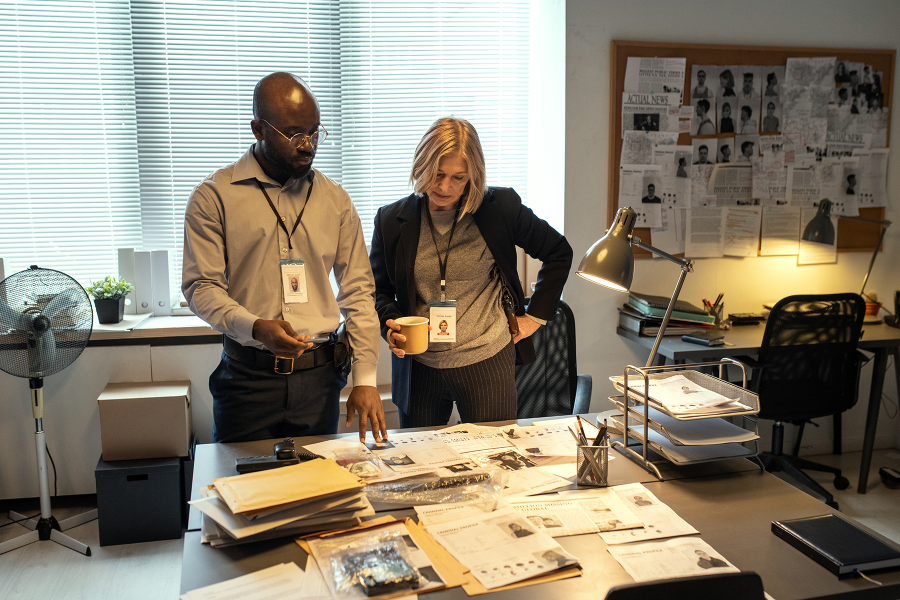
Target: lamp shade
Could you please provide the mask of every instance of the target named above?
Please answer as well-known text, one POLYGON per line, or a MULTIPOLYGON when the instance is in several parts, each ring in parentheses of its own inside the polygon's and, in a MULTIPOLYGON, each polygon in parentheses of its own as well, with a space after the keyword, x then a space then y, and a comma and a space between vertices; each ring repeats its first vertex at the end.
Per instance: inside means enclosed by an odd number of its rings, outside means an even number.
POLYGON ((592 245, 582 259, 576 272, 580 276, 595 283, 620 291, 628 291, 632 283, 634 267, 634 259, 630 237, 636 222, 636 212, 629 207, 618 209, 613 223, 605 235, 592 245))
POLYGON ((808 223, 804 230, 802 240, 830 245, 835 242, 835 229, 830 217, 830 213, 832 202, 826 198, 820 201, 817 213, 813 219, 808 223))

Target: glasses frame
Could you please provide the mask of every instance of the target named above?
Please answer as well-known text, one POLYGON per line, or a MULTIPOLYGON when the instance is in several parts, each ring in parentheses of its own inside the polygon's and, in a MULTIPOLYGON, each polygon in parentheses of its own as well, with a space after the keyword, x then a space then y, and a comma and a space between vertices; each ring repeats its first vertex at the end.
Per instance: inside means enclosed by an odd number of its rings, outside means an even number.
POLYGON ((298 133, 291 137, 289 137, 264 119, 259 119, 261 120, 287 140, 291 144, 295 147, 302 147, 308 141, 312 147, 316 147, 328 137, 328 133, 324 126, 319 125, 316 132, 311 135, 302 133, 298 133), (312 135, 319 135, 319 140, 315 142, 312 141, 312 135), (299 143, 294 141, 299 137, 299 143))

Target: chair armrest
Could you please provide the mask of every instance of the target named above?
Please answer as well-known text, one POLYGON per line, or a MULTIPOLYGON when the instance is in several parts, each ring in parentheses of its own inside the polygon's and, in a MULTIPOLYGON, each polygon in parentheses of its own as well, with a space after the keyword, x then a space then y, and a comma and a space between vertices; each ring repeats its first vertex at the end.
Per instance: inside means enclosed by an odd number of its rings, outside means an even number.
POLYGON ((573 414, 584 414, 589 412, 592 392, 592 376, 587 374, 578 374, 577 378, 575 399, 573 407, 573 414))

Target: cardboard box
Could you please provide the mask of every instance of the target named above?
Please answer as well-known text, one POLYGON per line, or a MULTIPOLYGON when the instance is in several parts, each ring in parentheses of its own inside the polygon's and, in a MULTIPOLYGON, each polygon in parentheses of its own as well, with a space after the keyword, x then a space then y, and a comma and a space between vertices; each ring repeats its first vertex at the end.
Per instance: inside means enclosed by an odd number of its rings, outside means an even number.
POLYGON ((172 382, 110 383, 98 399, 100 417, 102 457, 103 461, 114 461, 189 456, 192 425, 189 381, 172 382))
POLYGON ((109 462, 100 459, 95 470, 97 496, 99 539, 100 546, 134 543, 181 538, 182 534, 182 510, 183 504, 181 458, 170 458, 109 462))

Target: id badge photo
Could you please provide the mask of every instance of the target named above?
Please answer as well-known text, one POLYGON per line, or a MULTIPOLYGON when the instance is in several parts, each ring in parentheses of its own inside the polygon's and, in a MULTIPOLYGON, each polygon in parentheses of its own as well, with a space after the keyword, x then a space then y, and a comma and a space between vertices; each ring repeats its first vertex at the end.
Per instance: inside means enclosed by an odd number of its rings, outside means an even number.
POLYGON ((455 299, 446 301, 431 301, 429 312, 429 323, 432 329, 429 333, 429 341, 445 343, 456 342, 456 322, 457 308, 455 299))
POLYGON ((304 303, 308 302, 308 295, 304 261, 301 259, 293 259, 289 260, 281 260, 281 272, 283 287, 284 303, 288 304, 293 303, 304 303))

